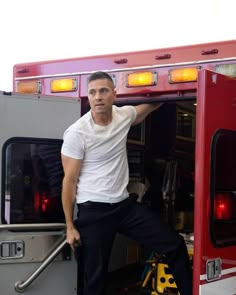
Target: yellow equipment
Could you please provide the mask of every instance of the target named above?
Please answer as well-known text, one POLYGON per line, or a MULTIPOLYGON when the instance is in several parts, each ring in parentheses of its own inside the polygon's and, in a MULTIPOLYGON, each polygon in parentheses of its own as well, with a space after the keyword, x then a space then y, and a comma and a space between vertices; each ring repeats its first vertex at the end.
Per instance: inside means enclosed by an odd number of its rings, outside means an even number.
POLYGON ((142 294, 146 294, 155 295, 164 294, 167 292, 172 294, 176 294, 180 295, 180 293, 179 293, 173 277, 171 273, 169 271, 168 265, 162 262, 162 259, 158 256, 154 254, 153 253, 153 257, 145 262, 149 264, 149 270, 146 272, 145 277, 143 280, 142 287, 142 294))

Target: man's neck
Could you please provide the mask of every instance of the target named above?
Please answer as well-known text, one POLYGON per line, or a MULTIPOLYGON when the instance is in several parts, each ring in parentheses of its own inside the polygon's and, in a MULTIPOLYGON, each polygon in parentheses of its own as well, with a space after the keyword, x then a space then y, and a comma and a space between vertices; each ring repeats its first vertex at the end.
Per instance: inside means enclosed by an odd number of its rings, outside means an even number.
POLYGON ((110 124, 112 120, 112 113, 108 114, 109 113, 97 113, 95 114, 91 112, 92 117, 95 124, 98 125, 102 126, 106 126, 110 124))

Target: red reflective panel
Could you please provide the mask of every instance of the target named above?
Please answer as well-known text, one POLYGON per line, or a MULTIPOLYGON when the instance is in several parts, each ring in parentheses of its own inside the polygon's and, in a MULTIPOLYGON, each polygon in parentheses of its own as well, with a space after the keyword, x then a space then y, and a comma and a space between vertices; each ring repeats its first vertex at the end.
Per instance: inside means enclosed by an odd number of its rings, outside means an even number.
POLYGON ((47 211, 49 203, 49 198, 48 198, 45 196, 42 197, 41 209, 44 214, 46 211, 47 211))
POLYGON ((227 192, 223 193, 216 193, 215 198, 215 207, 214 205, 215 213, 215 219, 228 220, 230 220, 233 216, 233 205, 232 194, 227 192))
POLYGON ((40 196, 39 192, 35 192, 34 197, 34 209, 36 213, 38 213, 40 208, 40 196))
POLYGON ((48 211, 50 204, 49 205, 50 201, 49 203, 49 197, 46 196, 44 192, 40 193, 41 192, 36 192, 34 195, 34 208, 36 213, 41 213, 39 212, 46 213, 48 211))

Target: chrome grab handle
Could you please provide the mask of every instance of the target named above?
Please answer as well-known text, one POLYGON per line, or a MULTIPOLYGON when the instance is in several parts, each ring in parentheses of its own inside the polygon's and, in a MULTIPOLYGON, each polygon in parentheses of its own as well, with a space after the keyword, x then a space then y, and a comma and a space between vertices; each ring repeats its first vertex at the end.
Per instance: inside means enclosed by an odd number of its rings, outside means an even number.
MULTIPOLYGON (((15 289, 18 293, 22 293, 42 272, 55 258, 60 252, 66 244, 66 240, 64 237, 61 242, 55 249, 44 261, 30 276, 27 280, 23 281, 19 281, 15 283, 15 289)), ((66 227, 64 223, 40 223, 36 224, 0 224, 0 231, 7 230, 23 230, 21 231, 28 230, 62 230, 66 227)))
POLYGON ((40 230, 38 229, 46 230, 50 230, 55 229, 53 230, 65 229, 65 224, 63 223, 39 223, 37 224, 0 224, 0 231, 3 230, 36 230, 34 229, 40 230))
POLYGON ((21 293, 36 279, 42 272, 54 259, 60 252, 66 244, 67 243, 66 239, 63 239, 63 240, 56 248, 44 261, 32 274, 27 280, 23 281, 19 281, 15 283, 15 288, 16 292, 21 293))

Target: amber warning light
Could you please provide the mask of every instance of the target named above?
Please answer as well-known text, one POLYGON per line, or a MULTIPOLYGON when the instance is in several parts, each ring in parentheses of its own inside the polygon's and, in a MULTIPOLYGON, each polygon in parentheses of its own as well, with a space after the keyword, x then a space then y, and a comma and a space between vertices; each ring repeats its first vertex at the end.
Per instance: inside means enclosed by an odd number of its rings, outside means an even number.
POLYGON ((157 84, 157 74, 156 72, 152 72, 146 71, 148 72, 137 72, 131 73, 127 75, 127 87, 131 87, 146 86, 152 86, 157 84))
POLYGON ((76 78, 72 78, 70 79, 56 79, 51 81, 51 87, 50 85, 51 91, 52 93, 63 92, 69 92, 76 91, 78 85, 77 80, 76 78))
POLYGON ((40 94, 41 92, 41 82, 39 81, 22 81, 18 82, 16 87, 16 91, 20 93, 36 94, 40 94))
POLYGON ((192 82, 197 81, 198 72, 198 68, 196 67, 192 67, 190 68, 185 68, 173 69, 169 71, 169 83, 175 83, 192 82))
POLYGON ((236 77, 236 63, 232 63, 234 64, 225 64, 217 65, 215 69, 216 71, 216 72, 226 75, 233 77, 236 77))

